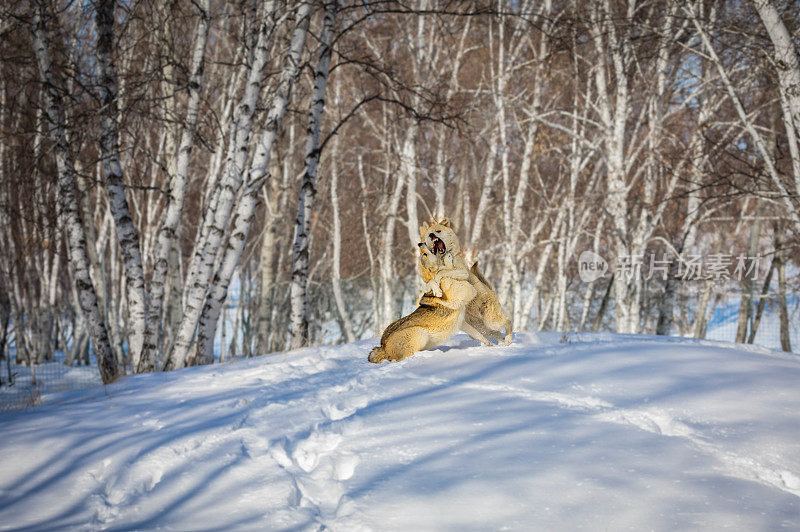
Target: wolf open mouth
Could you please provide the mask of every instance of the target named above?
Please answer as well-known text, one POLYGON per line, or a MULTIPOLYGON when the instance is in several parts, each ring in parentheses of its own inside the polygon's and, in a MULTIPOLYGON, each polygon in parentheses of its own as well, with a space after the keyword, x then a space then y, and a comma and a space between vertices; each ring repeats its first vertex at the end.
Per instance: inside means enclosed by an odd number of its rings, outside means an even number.
POLYGON ((438 237, 434 233, 430 233, 430 235, 433 247, 432 251, 435 255, 440 254, 444 254, 446 251, 446 247, 444 242, 438 237))

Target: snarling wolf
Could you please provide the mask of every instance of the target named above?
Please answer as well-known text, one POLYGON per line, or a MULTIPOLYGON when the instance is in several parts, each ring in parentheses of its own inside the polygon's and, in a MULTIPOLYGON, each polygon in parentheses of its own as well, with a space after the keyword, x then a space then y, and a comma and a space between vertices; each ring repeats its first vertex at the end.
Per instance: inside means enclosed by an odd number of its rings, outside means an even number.
POLYGON ((435 257, 442 257, 448 254, 452 255, 454 264, 452 268, 468 272, 468 268, 464 253, 461 247, 460 242, 448 219, 441 220, 424 224, 420 228, 420 233, 421 241, 435 257))
POLYGON ((463 326, 467 305, 476 295, 477 291, 468 280, 470 274, 453 269, 454 256, 446 257, 437 257, 431 254, 425 245, 420 245, 420 271, 425 273, 426 283, 434 283, 441 294, 438 298, 432 289, 421 297, 418 307, 409 315, 399 319, 388 326, 382 334, 380 345, 371 351, 368 358, 370 362, 377 363, 385 360, 400 361, 418 351, 435 347, 451 337, 463 326))
MULTIPOLYGON (((495 291, 479 270, 477 262, 468 270, 470 284, 476 289, 477 295, 467 304, 466 317, 462 325, 462 330, 483 344, 488 344, 487 336, 508 344, 512 341, 512 324, 510 316, 503 308, 499 301, 495 291), (504 328, 505 334, 500 333, 504 328)), ((449 254, 453 256, 454 269, 459 271, 467 269, 466 261, 458 237, 446 218, 432 223, 423 224, 420 228, 420 235, 426 247, 437 257, 445 257, 449 254)), ((422 279, 427 282, 426 277, 421 268, 422 279)))

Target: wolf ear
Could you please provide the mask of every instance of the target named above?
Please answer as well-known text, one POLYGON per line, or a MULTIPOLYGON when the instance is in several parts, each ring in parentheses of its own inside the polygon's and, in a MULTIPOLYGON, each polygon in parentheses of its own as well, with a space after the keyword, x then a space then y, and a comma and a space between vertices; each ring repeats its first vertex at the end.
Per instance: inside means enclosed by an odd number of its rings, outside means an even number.
POLYGON ((421 240, 424 242, 428 233, 429 224, 423 223, 419 228, 421 240))

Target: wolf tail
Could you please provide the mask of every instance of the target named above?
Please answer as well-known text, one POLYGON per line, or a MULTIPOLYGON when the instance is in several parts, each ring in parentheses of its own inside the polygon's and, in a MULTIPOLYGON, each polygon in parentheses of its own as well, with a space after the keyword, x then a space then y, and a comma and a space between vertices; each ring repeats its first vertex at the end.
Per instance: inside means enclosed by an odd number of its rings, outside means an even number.
POLYGON ((386 354, 385 349, 381 346, 376 346, 370 353, 368 357, 368 361, 374 363, 378 363, 386 358, 386 354))
POLYGON ((484 277, 478 268, 478 262, 476 261, 472 266, 470 270, 473 274, 475 274, 477 278, 491 290, 493 290, 492 286, 484 277))

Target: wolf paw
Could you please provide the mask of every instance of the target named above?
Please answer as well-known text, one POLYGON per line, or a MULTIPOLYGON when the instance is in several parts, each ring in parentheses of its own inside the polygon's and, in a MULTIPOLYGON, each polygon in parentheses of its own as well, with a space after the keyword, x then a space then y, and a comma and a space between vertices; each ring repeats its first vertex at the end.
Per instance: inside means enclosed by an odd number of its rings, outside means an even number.
POLYGON ((424 285, 427 294, 431 294, 435 297, 439 298, 443 297, 443 293, 440 284, 432 280, 424 285))
POLYGON ((377 347, 372 350, 368 356, 368 361, 372 363, 379 363, 386 359, 386 354, 384 350, 378 347, 377 347))

